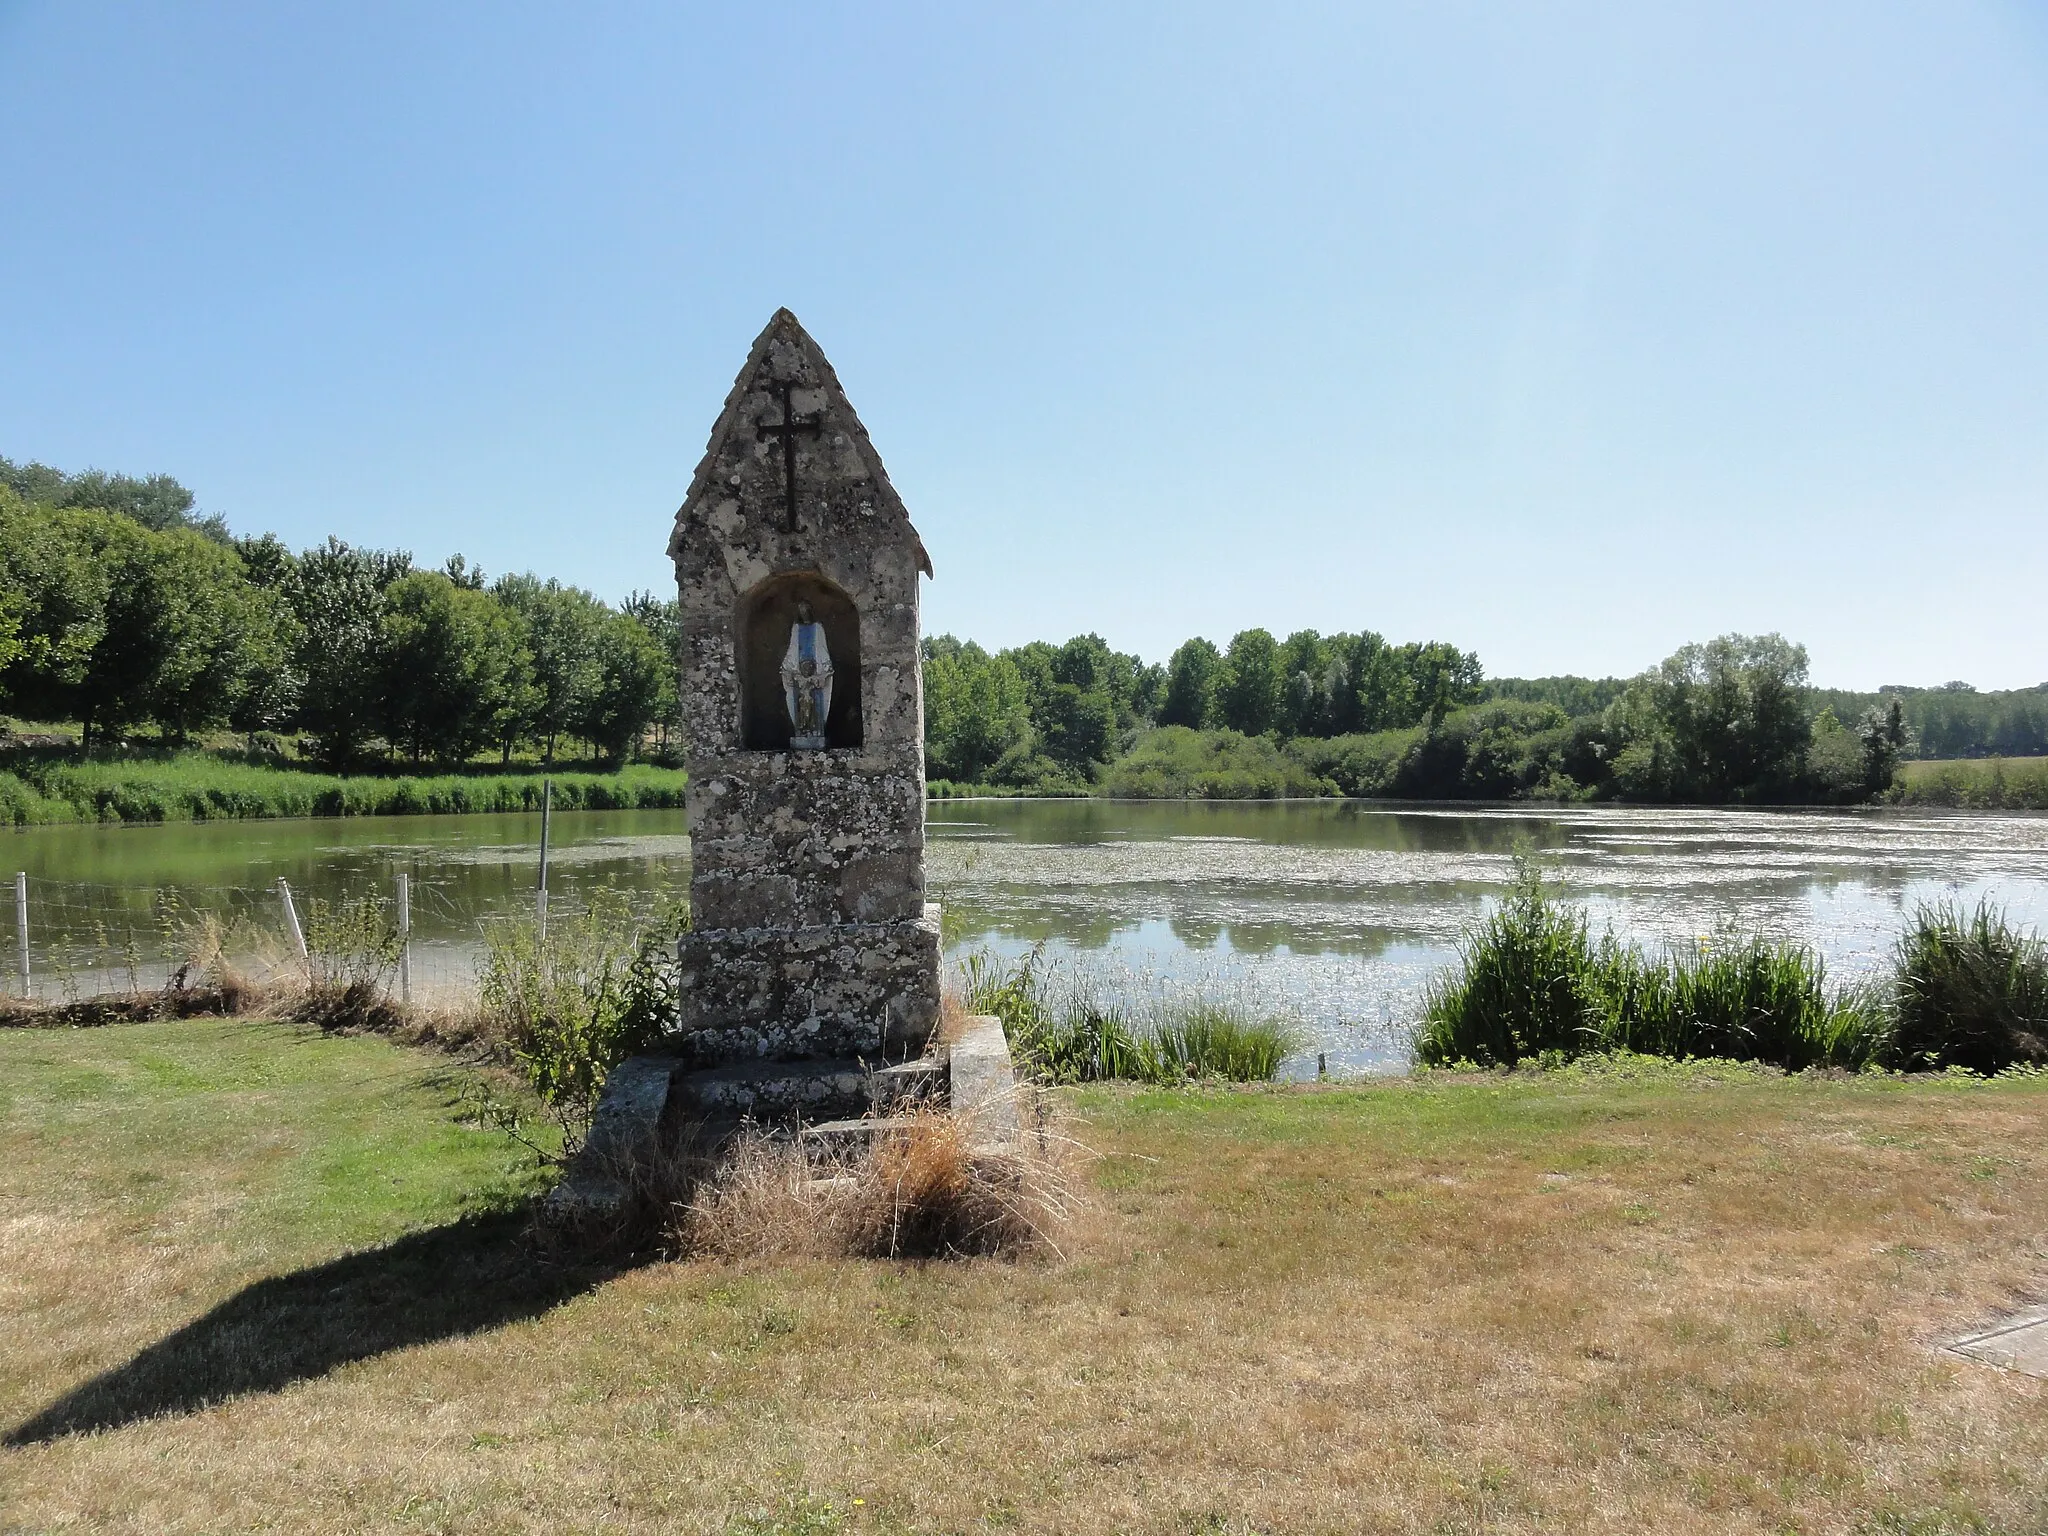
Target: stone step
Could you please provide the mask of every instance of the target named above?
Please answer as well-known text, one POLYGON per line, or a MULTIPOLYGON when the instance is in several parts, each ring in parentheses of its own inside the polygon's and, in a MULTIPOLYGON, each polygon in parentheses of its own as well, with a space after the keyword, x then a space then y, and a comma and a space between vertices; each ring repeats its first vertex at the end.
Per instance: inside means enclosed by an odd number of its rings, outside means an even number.
POLYGON ((885 1113, 900 1106, 944 1103, 946 1097, 949 1075, 949 1062, 945 1056, 933 1055, 877 1069, 869 1076, 870 1106, 875 1113, 885 1113))
POLYGON ((802 1125, 799 1134, 802 1143, 808 1148, 821 1153, 839 1153, 860 1150, 877 1138, 907 1129, 913 1122, 907 1118, 882 1116, 844 1119, 802 1125))
POLYGON ((861 1061, 841 1059, 818 1062, 763 1062, 674 1073, 668 1096, 668 1115, 675 1120, 710 1121, 745 1119, 767 1123, 810 1122, 859 1116, 870 1108, 870 1072, 861 1061))

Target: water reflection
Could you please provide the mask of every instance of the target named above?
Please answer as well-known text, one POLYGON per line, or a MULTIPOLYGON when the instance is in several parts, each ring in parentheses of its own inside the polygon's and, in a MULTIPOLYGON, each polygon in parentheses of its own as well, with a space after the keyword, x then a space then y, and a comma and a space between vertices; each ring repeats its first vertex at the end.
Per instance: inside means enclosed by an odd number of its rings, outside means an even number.
MULTIPOLYGON (((1644 942, 1682 944, 1733 923, 1809 941, 1843 974, 1877 966, 1912 903, 1941 894, 1994 897, 2021 920, 2048 930, 2048 816, 1591 809, 1539 810, 1316 802, 1221 805, 1084 801, 936 803, 930 810, 929 874, 956 949, 977 945, 1015 956, 1039 944, 1072 976, 1137 997, 1188 986, 1230 990, 1300 1012, 1338 1065, 1383 1066, 1403 1059, 1407 1027, 1426 979, 1451 957, 1457 936, 1505 884, 1518 848, 1539 852, 1607 926, 1644 942)), ((280 874, 299 892, 329 900, 391 891, 397 871, 411 874, 422 971, 466 978, 482 921, 531 903, 538 866, 537 815, 26 829, 0 843, 32 880, 32 939, 40 972, 95 929, 119 945, 123 930, 153 944, 159 894, 175 890, 186 904, 265 912, 280 874)), ((689 849, 681 811, 572 813, 555 817, 550 880, 557 900, 576 904, 600 885, 645 892, 687 882, 689 849)))
POLYGON ((1039 943, 1075 983, 1139 996, 1181 983, 1237 990, 1252 998, 1284 998, 1312 1022, 1321 1047, 1354 1067, 1384 1066, 1404 1059, 1406 1036, 1427 979, 1453 957, 1456 938, 1508 880, 1517 851, 1537 852, 1590 907, 1597 925, 1652 945, 1684 944, 1728 926, 1756 928, 1815 944, 1839 975, 1879 966, 1908 907, 1934 895, 1993 896, 2024 921, 2048 928, 2048 820, 2037 816, 1918 816, 1893 813, 1753 812, 1579 808, 1543 811, 1314 803, 1192 806, 1041 802, 934 805, 930 818, 930 875, 961 941, 1016 956, 1039 943))

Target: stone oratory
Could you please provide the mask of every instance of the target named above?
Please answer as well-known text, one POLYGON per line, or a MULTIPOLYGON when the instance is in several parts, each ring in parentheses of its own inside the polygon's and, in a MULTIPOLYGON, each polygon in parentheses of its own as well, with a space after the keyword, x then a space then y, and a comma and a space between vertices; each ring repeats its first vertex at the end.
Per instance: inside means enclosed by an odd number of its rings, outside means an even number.
MULTIPOLYGON (((927 1055, 940 1012, 940 940, 937 908, 925 902, 923 741, 918 578, 933 570, 920 538, 828 360, 786 308, 758 336, 716 423, 669 540, 681 605, 680 687, 688 772, 687 815, 692 847, 692 929, 681 942, 681 1013, 663 1051, 614 1068, 573 1186, 602 1199, 606 1168, 627 1164, 677 1127, 825 1121, 876 1114, 905 1093, 938 1093, 988 1081, 987 1034, 927 1055)), ((995 1075, 1009 1077, 997 1029, 995 1075)))
POLYGON ((693 931, 685 941, 681 1045, 704 1065, 786 1060, 880 1061, 922 1047, 938 1020, 938 914, 925 903, 923 730, 919 654, 919 575, 932 569, 920 539, 828 361, 789 311, 779 310, 756 342, 718 420, 668 545, 677 573, 683 639, 679 678, 688 755, 693 931))

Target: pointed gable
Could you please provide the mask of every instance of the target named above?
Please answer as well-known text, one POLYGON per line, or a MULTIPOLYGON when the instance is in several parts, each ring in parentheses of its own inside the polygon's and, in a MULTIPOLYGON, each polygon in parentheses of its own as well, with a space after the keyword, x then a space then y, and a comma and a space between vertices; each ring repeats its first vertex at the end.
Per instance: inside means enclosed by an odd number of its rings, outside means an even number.
POLYGON ((741 527, 767 535, 787 559, 796 559, 830 539, 866 547, 901 546, 917 570, 932 575, 929 557, 864 427, 821 349, 788 308, 781 308, 756 339, 719 416, 677 518, 669 553, 680 562, 694 541, 731 537, 741 527), (792 528, 789 503, 792 479, 796 505, 792 528))

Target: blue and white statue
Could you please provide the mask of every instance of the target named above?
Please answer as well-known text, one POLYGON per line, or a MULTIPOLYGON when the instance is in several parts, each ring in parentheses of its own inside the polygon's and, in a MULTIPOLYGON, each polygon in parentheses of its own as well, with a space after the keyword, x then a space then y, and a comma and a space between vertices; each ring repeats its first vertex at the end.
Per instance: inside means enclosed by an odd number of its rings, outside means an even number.
POLYGON ((794 750, 823 750, 827 744, 825 731, 831 708, 833 669, 823 626, 815 621, 809 603, 800 601, 780 671, 793 732, 791 745, 794 750))

